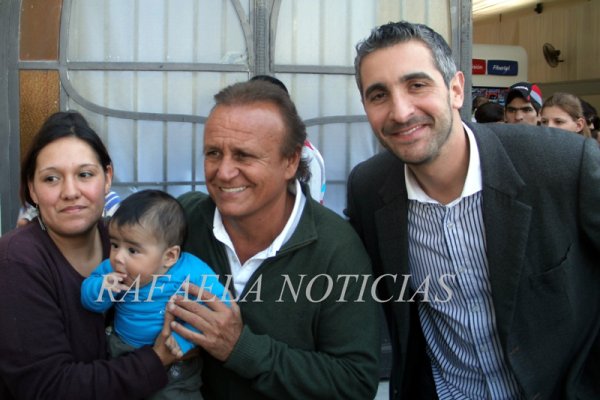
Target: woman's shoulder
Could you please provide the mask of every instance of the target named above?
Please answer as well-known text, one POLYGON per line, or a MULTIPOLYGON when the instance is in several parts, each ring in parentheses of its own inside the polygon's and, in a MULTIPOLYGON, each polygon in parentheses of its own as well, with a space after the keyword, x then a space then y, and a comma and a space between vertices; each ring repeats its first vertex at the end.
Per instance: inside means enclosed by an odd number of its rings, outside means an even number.
POLYGON ((41 231, 37 223, 37 219, 35 219, 27 225, 11 230, 0 238, 0 257, 4 258, 5 257, 20 253, 24 250, 35 248, 41 243, 41 238, 39 234, 41 231))
POLYGON ((40 228, 34 218, 33 222, 9 232, 0 238, 0 270, 10 274, 10 269, 15 268, 23 269, 26 265, 27 269, 30 273, 37 270, 45 269, 49 260, 56 259, 53 255, 53 245, 51 241, 44 237, 45 233, 40 228))

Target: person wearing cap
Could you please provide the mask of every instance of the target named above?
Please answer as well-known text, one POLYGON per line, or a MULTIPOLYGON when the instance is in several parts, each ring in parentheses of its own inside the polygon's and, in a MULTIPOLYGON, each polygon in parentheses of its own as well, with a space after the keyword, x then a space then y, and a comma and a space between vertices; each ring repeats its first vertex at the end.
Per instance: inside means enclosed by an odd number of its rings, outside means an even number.
POLYGON ((542 94, 540 88, 535 84, 527 82, 519 82, 510 87, 506 98, 505 109, 505 121, 508 123, 516 123, 534 125, 540 125, 540 118, 539 114, 542 106, 542 94))

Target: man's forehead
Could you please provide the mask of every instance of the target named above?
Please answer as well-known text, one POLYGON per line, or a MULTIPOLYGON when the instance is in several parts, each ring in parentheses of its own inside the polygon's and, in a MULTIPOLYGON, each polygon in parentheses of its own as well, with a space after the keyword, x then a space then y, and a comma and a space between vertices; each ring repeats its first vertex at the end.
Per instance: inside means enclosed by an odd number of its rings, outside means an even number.
POLYGON ((507 105, 507 106, 512 105, 526 106, 530 106, 533 107, 532 103, 524 99, 523 97, 519 96, 515 96, 507 105))
POLYGON ((209 140, 214 139, 224 139, 228 137, 237 140, 261 140, 267 138, 271 138, 268 140, 276 140, 276 136, 282 136, 285 131, 285 127, 282 116, 278 109, 273 103, 267 102, 255 102, 246 104, 235 104, 219 105, 215 107, 209 116, 206 122, 204 139, 205 143, 209 140))
MULTIPOLYGON (((371 64, 375 58, 379 58, 386 57, 391 59, 393 58, 394 65, 404 66, 405 65, 420 69, 427 68, 432 68, 437 69, 434 62, 432 52, 426 44, 421 41, 414 39, 410 40, 396 43, 375 50, 365 56, 361 63, 361 74, 366 63, 367 64, 371 64), (400 53, 408 53, 411 57, 399 57, 400 53)), ((372 65, 376 71, 380 70, 379 65, 372 65)))

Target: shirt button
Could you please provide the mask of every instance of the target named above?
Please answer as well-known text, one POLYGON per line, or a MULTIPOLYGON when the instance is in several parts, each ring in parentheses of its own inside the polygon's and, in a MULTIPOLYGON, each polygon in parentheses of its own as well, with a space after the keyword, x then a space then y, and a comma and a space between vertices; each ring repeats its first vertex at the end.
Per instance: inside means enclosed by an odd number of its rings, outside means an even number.
POLYGON ((453 222, 448 222, 446 226, 447 226, 448 229, 453 229, 455 225, 453 222))

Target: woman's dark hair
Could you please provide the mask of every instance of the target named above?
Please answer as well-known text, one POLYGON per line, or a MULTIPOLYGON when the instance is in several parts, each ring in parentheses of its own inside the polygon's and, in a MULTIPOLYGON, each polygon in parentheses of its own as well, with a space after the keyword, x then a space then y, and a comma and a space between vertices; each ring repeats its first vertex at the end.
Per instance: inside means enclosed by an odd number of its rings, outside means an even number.
POLYGON ((176 245, 182 246, 186 236, 187 229, 187 225, 183 208, 177 200, 168 193, 158 190, 149 189, 137 192, 131 195, 121 202, 119 207, 110 220, 110 224, 118 228, 124 226, 140 225, 169 247, 176 245))
POLYGON ((27 203, 34 205, 29 189, 28 183, 33 180, 35 172, 38 155, 46 146, 57 140, 67 137, 74 137, 79 139, 88 144, 96 154, 103 169, 106 173, 108 167, 112 165, 112 161, 105 146, 100 138, 96 133, 89 125, 83 116, 77 112, 71 111, 53 113, 47 118, 42 126, 33 138, 21 165, 20 188, 20 197, 23 204, 27 203))

